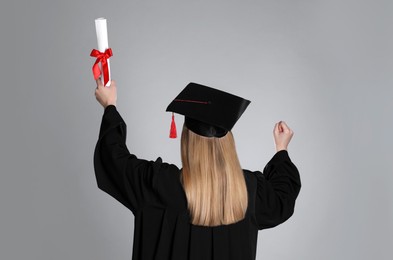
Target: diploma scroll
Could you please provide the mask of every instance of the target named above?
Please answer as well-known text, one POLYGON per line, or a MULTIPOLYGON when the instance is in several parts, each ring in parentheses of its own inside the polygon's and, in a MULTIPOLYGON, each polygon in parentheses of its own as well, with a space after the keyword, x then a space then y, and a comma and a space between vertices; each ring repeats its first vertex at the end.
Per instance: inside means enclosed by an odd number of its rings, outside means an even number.
MULTIPOLYGON (((103 77, 101 77, 106 87, 110 86, 111 81, 110 64, 109 57, 112 56, 112 52, 110 48, 109 49, 108 39, 107 24, 107 20, 104 18, 95 19, 96 34, 97 36, 98 49, 99 53, 98 54, 96 53, 94 57, 98 57, 95 65, 99 66, 101 73, 102 71, 101 76, 103 73, 103 77), (98 64, 99 61, 102 64, 98 64)), ((93 67, 93 72, 96 77, 97 73, 99 76, 98 72, 94 72, 94 65, 93 67)))

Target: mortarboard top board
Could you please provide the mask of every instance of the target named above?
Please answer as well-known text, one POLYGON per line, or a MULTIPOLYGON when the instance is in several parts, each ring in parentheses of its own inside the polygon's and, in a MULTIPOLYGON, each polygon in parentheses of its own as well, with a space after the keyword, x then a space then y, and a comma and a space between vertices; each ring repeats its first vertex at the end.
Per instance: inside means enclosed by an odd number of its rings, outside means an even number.
POLYGON ((206 86, 195 83, 189 83, 169 105, 166 110, 172 112, 184 115, 185 117, 185 124, 189 129, 197 134, 207 137, 220 137, 225 136, 227 132, 231 130, 246 109, 250 102, 250 101, 226 92, 206 86))

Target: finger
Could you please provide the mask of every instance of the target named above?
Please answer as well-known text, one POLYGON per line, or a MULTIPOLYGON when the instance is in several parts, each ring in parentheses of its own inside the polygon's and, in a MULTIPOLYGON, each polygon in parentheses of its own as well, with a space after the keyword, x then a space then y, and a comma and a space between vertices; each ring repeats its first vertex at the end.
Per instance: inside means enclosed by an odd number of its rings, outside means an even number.
POLYGON ((281 128, 282 126, 283 131, 288 132, 290 132, 290 129, 286 123, 282 121, 281 124, 281 128))
POLYGON ((279 134, 279 123, 276 123, 274 127, 273 133, 275 134, 279 134))
POLYGON ((280 133, 284 131, 283 126, 282 125, 283 121, 279 121, 278 126, 279 131, 280 133))
POLYGON ((276 134, 278 135, 282 133, 283 131, 282 124, 281 126, 282 121, 278 121, 280 122, 277 122, 276 127, 276 134))
POLYGON ((97 89, 104 86, 103 85, 101 78, 100 76, 96 81, 97 87, 97 89))

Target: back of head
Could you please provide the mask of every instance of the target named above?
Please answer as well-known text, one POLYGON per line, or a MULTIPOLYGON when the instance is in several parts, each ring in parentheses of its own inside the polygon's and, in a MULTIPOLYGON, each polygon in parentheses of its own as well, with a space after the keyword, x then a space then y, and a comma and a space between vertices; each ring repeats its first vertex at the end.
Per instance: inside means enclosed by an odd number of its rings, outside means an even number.
MULTIPOLYGON (((206 226, 214 226, 231 224, 239 221, 244 218, 248 203, 247 190, 243 173, 237 155, 231 130, 248 106, 250 101, 227 92, 192 82, 187 85, 167 107, 167 111, 180 114, 185 116, 185 125, 183 129, 181 143, 181 154, 183 167, 182 174, 183 185, 187 198, 192 224, 206 226)), ((177 136, 170 134, 171 137, 177 136)))
POLYGON ((236 153, 235 144, 232 133, 230 131, 224 136, 219 138, 213 137, 206 137, 196 134, 184 126, 181 139, 181 157, 183 166, 182 175, 183 186, 187 197, 189 212, 190 210, 192 225, 213 226, 232 224, 243 219, 246 211, 248 202, 247 191, 243 173, 236 153))

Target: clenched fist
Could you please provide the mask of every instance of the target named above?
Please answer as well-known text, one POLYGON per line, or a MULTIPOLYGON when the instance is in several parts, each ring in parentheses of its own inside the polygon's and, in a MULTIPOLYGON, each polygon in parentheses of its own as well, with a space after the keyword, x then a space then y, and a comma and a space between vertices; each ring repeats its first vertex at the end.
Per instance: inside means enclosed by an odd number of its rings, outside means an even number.
POLYGON ((290 142, 292 137, 294 133, 287 125, 285 122, 281 121, 277 123, 276 122, 273 133, 277 152, 281 150, 287 150, 289 142, 290 142))

